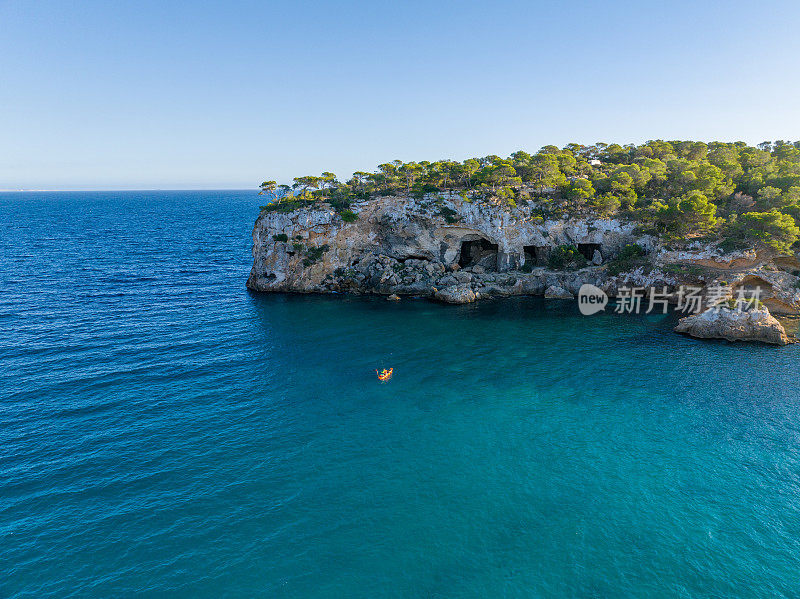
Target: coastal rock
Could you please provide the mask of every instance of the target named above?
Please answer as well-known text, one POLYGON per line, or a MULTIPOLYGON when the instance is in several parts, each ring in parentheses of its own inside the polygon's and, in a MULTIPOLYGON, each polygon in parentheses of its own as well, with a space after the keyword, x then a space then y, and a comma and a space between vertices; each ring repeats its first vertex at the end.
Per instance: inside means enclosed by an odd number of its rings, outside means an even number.
POLYGON ((533 202, 521 202, 515 206, 463 200, 457 193, 440 193, 417 197, 404 195, 382 196, 352 203, 350 210, 357 217, 344 219, 333 207, 321 201, 301 208, 262 210, 253 228, 253 265, 246 285, 252 290, 269 292, 330 293, 433 296, 434 290, 466 285, 483 298, 517 295, 546 295, 553 298, 572 298, 585 282, 600 288, 613 298, 624 288, 666 288, 672 302, 677 302, 679 286, 701 287, 705 298, 712 286, 727 285, 733 293, 761 289, 761 300, 773 313, 796 314, 800 309, 800 263, 796 256, 778 256, 768 251, 728 253, 713 244, 690 243, 682 250, 669 249, 650 236, 639 232, 634 223, 613 218, 583 217, 542 218, 533 202), (587 258, 588 266, 576 270, 549 270, 551 251, 564 244, 572 245, 587 258), (624 247, 635 243, 647 253, 645 263, 635 261, 622 271, 614 262, 624 247))
POLYGON ((770 344, 785 345, 789 343, 785 330, 778 320, 774 318, 766 307, 745 311, 733 310, 726 307, 716 309, 710 308, 701 313, 685 317, 680 320, 674 330, 698 338, 712 338, 725 339, 729 341, 756 341, 770 344))
MULTIPOLYGON (((475 286, 501 273, 516 272, 523 264, 543 266, 550 250, 562 244, 579 244, 585 252, 596 250, 597 258, 611 259, 627 244, 636 243, 651 249, 653 238, 637 233, 634 224, 611 218, 584 218, 542 219, 528 203, 513 207, 465 201, 457 194, 438 193, 419 198, 404 195, 384 196, 354 203, 350 209, 358 218, 345 220, 329 205, 322 203, 293 210, 264 210, 257 219, 253 231, 253 264, 247 284, 252 290, 284 292, 402 293, 430 295, 434 286, 441 288, 468 283, 475 286), (447 273, 448 280, 439 280, 447 273)), ((511 285, 496 284, 501 294, 522 294, 530 285, 514 285, 519 278, 514 278, 511 285)))
POLYGON ((459 284, 447 287, 440 290, 438 288, 433 295, 438 300, 446 303, 457 304, 473 303, 477 298, 475 293, 468 284, 459 284))
POLYGON ((574 299, 574 295, 562 287, 558 286, 551 285, 546 289, 544 293, 544 297, 548 299, 574 299))

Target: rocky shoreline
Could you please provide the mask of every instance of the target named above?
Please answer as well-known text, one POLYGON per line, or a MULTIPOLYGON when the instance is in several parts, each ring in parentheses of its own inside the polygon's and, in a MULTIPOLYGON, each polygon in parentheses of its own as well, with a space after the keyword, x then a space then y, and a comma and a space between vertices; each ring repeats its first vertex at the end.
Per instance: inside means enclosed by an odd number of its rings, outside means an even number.
MULTIPOLYGON (((698 286, 705 297, 712 286, 726 286, 732 295, 740 289, 760 287, 765 310, 795 315, 800 308, 800 263, 794 258, 756 250, 725 253, 713 244, 689 243, 669 248, 650 235, 639 233, 634 224, 611 218, 544 219, 528 206, 516 208, 469 202, 456 194, 436 194, 418 198, 407 196, 384 196, 352 205, 356 219, 346 219, 326 204, 288 211, 262 211, 253 228, 253 266, 246 285, 254 291, 271 292, 378 294, 388 296, 423 296, 447 303, 467 303, 485 298, 518 295, 542 295, 548 298, 573 298, 584 283, 593 284, 612 298, 628 287, 665 290, 670 302, 676 303, 681 285, 698 286), (580 252, 586 264, 585 268, 555 270, 549 257, 561 246, 572 246, 580 252), (647 254, 646 264, 636 264, 621 273, 616 261, 625 247, 635 244, 647 254)), ((686 334, 700 329, 686 326, 686 334)))
POLYGON ((684 333, 696 338, 707 339, 724 339, 730 341, 755 341, 777 345, 786 345, 791 342, 786 333, 784 328, 776 318, 770 314, 769 310, 765 307, 747 311, 740 311, 724 308, 709 309, 701 313, 688 316, 681 319, 674 330, 679 333, 684 333))

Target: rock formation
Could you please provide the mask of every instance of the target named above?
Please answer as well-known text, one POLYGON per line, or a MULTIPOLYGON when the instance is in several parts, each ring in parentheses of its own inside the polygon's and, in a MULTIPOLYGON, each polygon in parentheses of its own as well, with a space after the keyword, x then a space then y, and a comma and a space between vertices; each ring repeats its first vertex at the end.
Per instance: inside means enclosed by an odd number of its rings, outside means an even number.
POLYGON ((434 298, 446 303, 459 304, 464 304, 474 302, 478 297, 471 287, 468 283, 463 283, 450 286, 440 290, 434 288, 434 298))
POLYGON ((681 319, 675 328, 675 332, 684 333, 697 338, 712 338, 725 339, 729 341, 757 341, 770 344, 785 345, 790 343, 783 326, 770 313, 766 307, 745 311, 723 307, 719 308, 710 308, 701 313, 688 316, 681 319))
POLYGON ((574 299, 574 295, 568 291, 561 287, 553 285, 547 288, 544 293, 544 297, 548 299, 574 299))
POLYGON ((260 291, 373 293, 428 296, 455 285, 467 285, 482 296, 541 294, 550 286, 560 287, 574 294, 583 282, 601 283, 608 278, 599 265, 615 256, 624 245, 634 242, 651 249, 653 242, 650 237, 634 234, 634 225, 611 219, 544 220, 524 208, 512 211, 481 203, 469 203, 454 195, 445 199, 428 197, 421 200, 408 197, 387 196, 353 205, 359 219, 347 223, 327 205, 292 212, 264 211, 257 220, 253 232, 253 265, 248 282, 249 288, 260 291), (577 272, 546 271, 549 252, 561 244, 577 245, 591 266, 577 272))
MULTIPOLYGON (((516 295, 543 295, 549 298, 573 298, 584 283, 590 283, 614 298, 625 287, 666 289, 672 303, 677 302, 680 285, 698 286, 706 298, 712 286, 727 286, 727 296, 757 287, 762 291, 761 301, 775 313, 797 313, 800 305, 800 263, 796 258, 749 250, 725 253, 714 243, 680 242, 677 249, 666 247, 655 238, 638 232, 635 223, 609 218, 543 219, 530 204, 517 207, 483 202, 469 202, 454 194, 430 194, 420 199, 406 196, 382 196, 353 204, 350 209, 358 216, 345 219, 325 202, 293 210, 280 208, 262 211, 253 228, 253 264, 247 284, 252 290, 309 293, 342 293, 432 297, 446 303, 467 303, 483 298, 516 295), (573 245, 586 260, 586 266, 575 270, 549 270, 551 252, 560 245, 573 245), (646 253, 646 260, 610 270, 609 266, 627 244, 638 244, 646 253)), ((697 336, 773 339, 777 342, 786 337, 758 311, 746 317, 711 319, 703 313, 678 326, 697 336)))

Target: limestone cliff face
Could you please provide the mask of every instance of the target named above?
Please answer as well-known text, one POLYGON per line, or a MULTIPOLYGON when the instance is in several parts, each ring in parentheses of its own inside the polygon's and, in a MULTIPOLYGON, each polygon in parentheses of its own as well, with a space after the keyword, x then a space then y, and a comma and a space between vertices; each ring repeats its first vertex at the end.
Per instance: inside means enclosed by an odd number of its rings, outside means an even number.
POLYGON ((346 223, 331 209, 306 210, 287 213, 262 213, 253 229, 254 263, 248 283, 251 288, 263 291, 389 293, 426 295, 435 293, 435 288, 468 283, 475 287, 484 287, 486 294, 540 293, 549 285, 561 283, 564 277, 575 280, 568 287, 580 286, 586 277, 597 283, 589 271, 579 278, 570 273, 545 273, 543 269, 551 248, 563 244, 579 245, 597 265, 614 256, 627 243, 638 242, 648 247, 652 243, 649 238, 633 235, 633 225, 624 225, 614 220, 542 221, 523 209, 512 212, 483 204, 466 203, 456 196, 436 203, 432 200, 393 196, 376 199, 354 206, 359 217, 356 222, 346 223), (532 272, 527 274, 517 270, 525 265, 532 272))
POLYGON ((548 288, 556 289, 560 298, 577 294, 581 285, 589 282, 614 297, 621 286, 666 287, 673 295, 681 284, 708 288, 714 284, 730 286, 733 294, 740 288, 762 288, 762 301, 775 313, 797 313, 800 303, 800 262, 793 257, 781 257, 750 251, 723 254, 715 244, 684 244, 678 250, 663 246, 650 236, 637 234, 634 223, 598 218, 543 221, 528 205, 517 208, 462 200, 458 195, 436 195, 418 199, 402 196, 385 196, 355 204, 351 209, 359 215, 355 222, 347 222, 325 203, 291 212, 262 211, 253 228, 253 265, 247 284, 252 290, 312 293, 366 293, 428 296, 458 304, 492 296, 517 295, 544 295, 548 288), (613 277, 606 266, 626 244, 637 243, 648 251, 649 264, 613 277), (550 271, 546 267, 551 249, 564 244, 576 245, 590 263, 586 268, 570 271, 550 271))
POLYGON ((635 242, 651 249, 652 238, 635 234, 633 225, 610 219, 555 221, 544 221, 523 208, 512 211, 491 205, 465 202, 458 196, 433 199, 390 196, 356 204, 353 209, 360 217, 353 223, 346 222, 333 210, 324 206, 285 213, 264 211, 257 220, 253 232, 253 265, 248 282, 250 288, 261 291, 330 292, 431 295, 439 288, 465 283, 485 295, 502 295, 543 292, 548 286, 556 285, 575 291, 583 282, 606 283, 606 276, 596 267, 614 257, 624 245, 635 242), (577 272, 553 273, 544 270, 551 249, 562 244, 576 244, 594 266, 577 272))

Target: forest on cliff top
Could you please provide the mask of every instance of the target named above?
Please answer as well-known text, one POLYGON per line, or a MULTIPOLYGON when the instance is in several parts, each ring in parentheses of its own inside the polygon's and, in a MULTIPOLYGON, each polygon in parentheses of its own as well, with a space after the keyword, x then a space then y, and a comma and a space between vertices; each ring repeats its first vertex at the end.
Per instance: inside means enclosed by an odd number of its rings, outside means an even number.
MULTIPOLYGON (((652 141, 640 145, 596 144, 590 146, 571 143, 561 148, 548 144, 533 155, 521 150, 505 158, 494 155, 457 161, 449 160, 406 162, 398 160, 378 165, 374 172, 357 171, 344 182, 331 172, 294 178, 292 185, 263 181, 260 191, 272 201, 261 208, 268 211, 288 211, 322 202, 330 204, 347 222, 358 218, 349 208, 353 202, 378 196, 442 194, 455 193, 468 202, 488 202, 511 211, 527 205, 531 218, 614 217, 637 222, 643 231, 674 241, 693 239, 721 240, 726 250, 763 245, 787 254, 797 247, 800 234, 800 142, 764 142, 752 147, 744 142, 652 141)), ((447 208, 443 214, 449 219, 457 219, 447 208)))

